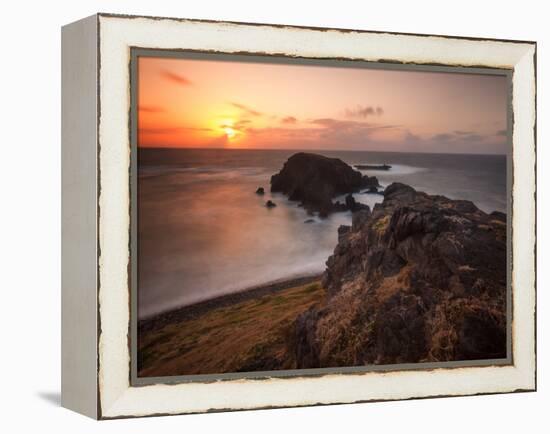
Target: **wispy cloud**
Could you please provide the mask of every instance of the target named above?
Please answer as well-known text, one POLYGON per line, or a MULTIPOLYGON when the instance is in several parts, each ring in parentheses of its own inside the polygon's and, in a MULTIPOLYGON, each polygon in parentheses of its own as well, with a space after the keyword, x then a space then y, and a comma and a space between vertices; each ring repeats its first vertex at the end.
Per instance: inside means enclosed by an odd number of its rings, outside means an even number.
POLYGON ((351 118, 355 118, 364 119, 371 116, 379 116, 383 115, 384 111, 382 107, 378 106, 366 106, 358 105, 354 108, 349 108, 345 110, 346 117, 351 118))
POLYGON ((452 142, 457 143, 469 142, 472 143, 476 142, 480 142, 488 138, 487 137, 470 131, 454 131, 449 133, 440 133, 432 136, 431 140, 435 142, 450 143, 452 142))
POLYGON ((141 105, 138 107, 138 111, 150 113, 160 113, 165 111, 162 107, 156 106, 141 105))
POLYGON ((399 128, 399 125, 387 124, 379 124, 366 122, 356 121, 343 120, 332 118, 318 118, 310 121, 310 123, 317 125, 321 125, 327 128, 338 130, 349 130, 353 129, 368 130, 374 130, 395 128, 399 128))
POLYGON ((250 125, 252 121, 249 119, 241 119, 234 123, 233 128, 237 130, 241 130, 245 129, 250 125))
POLYGON ((214 131, 210 128, 206 128, 184 127, 178 127, 180 126, 172 127, 143 127, 139 129, 139 133, 150 134, 170 134, 183 131, 198 131, 205 132, 214 131))
POLYGON ((296 124, 298 119, 293 116, 287 116, 281 119, 281 123, 286 124, 296 124))
POLYGON ((246 105, 239 103, 234 102, 230 102, 230 105, 246 113, 251 116, 262 116, 262 113, 246 105))
POLYGON ((342 143, 348 145, 352 145, 367 144, 375 136, 387 136, 389 130, 401 129, 400 125, 374 123, 359 121, 343 120, 331 118, 321 118, 310 120, 311 124, 320 127, 319 138, 328 143, 342 143))
POLYGON ((192 85, 192 81, 190 80, 186 77, 180 74, 177 74, 167 70, 163 70, 162 72, 162 76, 166 79, 176 83, 183 86, 188 86, 192 85))

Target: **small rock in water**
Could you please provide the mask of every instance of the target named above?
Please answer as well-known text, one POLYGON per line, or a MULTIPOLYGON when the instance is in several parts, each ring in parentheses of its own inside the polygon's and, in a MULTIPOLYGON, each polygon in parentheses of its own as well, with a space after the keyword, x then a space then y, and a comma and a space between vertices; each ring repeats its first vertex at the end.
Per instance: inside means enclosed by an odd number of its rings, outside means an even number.
POLYGON ((313 219, 308 219, 303 222, 309 224, 309 223, 313 223, 316 221, 313 219))
POLYGON ((265 203, 265 206, 268 208, 272 208, 277 206, 273 201, 269 200, 265 203))
POLYGON ((383 190, 381 190, 379 191, 377 187, 372 186, 368 189, 362 192, 362 194, 376 194, 383 195, 383 190))
POLYGON ((263 187, 259 187, 256 191, 256 194, 260 195, 264 195, 265 192, 263 187))
POLYGON ((352 194, 348 194, 345 198, 345 207, 349 210, 353 212, 357 212, 357 211, 369 209, 368 205, 366 205, 356 201, 352 194))

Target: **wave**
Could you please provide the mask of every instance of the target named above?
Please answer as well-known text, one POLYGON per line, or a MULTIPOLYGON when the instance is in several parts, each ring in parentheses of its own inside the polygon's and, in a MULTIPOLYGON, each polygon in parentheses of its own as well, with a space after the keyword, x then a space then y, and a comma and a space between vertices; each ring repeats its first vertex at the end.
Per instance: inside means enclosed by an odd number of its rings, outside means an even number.
POLYGON ((184 167, 162 166, 141 166, 138 171, 138 177, 141 179, 156 177, 176 175, 193 175, 198 180, 214 180, 218 181, 238 179, 242 177, 255 178, 264 178, 267 172, 265 167, 238 167, 226 168, 203 166, 205 167, 184 167))

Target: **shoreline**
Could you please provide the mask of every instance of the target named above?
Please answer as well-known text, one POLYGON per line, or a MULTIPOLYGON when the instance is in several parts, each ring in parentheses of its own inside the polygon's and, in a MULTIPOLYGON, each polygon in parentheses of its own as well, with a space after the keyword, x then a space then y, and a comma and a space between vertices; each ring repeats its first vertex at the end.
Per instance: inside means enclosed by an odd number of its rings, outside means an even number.
POLYGON ((184 306, 160 313, 150 317, 142 319, 138 319, 138 334, 153 331, 163 327, 170 323, 180 322, 195 318, 209 311, 228 306, 252 299, 275 293, 290 288, 303 285, 320 280, 323 273, 281 280, 252 287, 234 293, 226 294, 213 298, 201 301, 190 305, 184 306))

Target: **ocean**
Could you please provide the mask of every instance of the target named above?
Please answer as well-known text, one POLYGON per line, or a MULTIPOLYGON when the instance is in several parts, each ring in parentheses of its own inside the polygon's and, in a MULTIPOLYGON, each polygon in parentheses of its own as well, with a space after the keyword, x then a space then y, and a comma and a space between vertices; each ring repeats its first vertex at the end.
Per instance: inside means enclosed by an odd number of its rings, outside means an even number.
MULTIPOLYGON (((309 216, 304 209, 281 194, 270 193, 270 178, 296 150, 165 149, 143 149, 139 150, 138 177, 138 317, 142 319, 170 310, 222 295, 281 280, 321 273, 337 242, 337 227, 351 223, 351 212, 335 213, 325 219, 309 216), (268 210, 264 205, 270 198, 277 207, 268 210), (258 186, 265 189, 265 196, 254 194, 258 186)), ((346 151, 313 151, 331 157, 337 157, 349 164, 389 164, 393 168, 388 171, 361 171, 365 174, 377 176, 381 185, 386 186, 393 182, 404 182, 418 190, 451 198, 470 200, 485 212, 507 211, 507 158, 502 155, 427 154, 346 151)), ((372 206, 383 199, 381 195, 356 193, 355 200, 372 206)))

